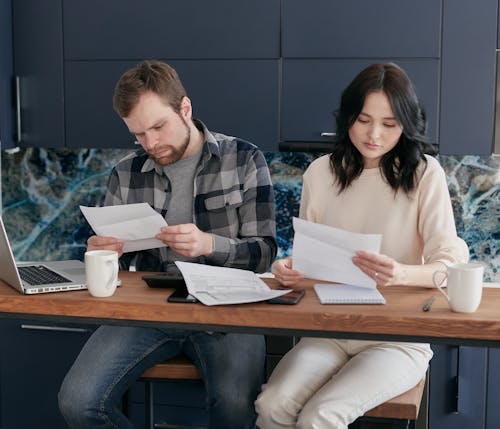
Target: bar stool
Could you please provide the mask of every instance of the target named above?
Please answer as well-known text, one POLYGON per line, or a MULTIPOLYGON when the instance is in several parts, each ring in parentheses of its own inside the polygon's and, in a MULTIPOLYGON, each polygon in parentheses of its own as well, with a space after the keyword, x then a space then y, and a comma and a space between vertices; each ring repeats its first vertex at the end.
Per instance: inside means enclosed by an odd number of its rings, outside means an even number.
MULTIPOLYGON (((426 380, 425 376, 417 385, 408 391, 366 412, 364 416, 349 426, 353 429, 359 427, 365 421, 396 420, 400 421, 401 425, 408 429, 413 429, 418 416, 422 397, 426 380)), ((142 375, 140 379, 145 382, 145 416, 146 429, 154 429, 154 411, 153 382, 164 380, 201 380, 198 370, 192 361, 186 357, 181 355, 154 366, 149 369, 142 375)), ((166 425, 162 425, 163 428, 188 429, 188 427, 175 425, 170 426, 166 425)), ((198 427, 189 427, 189 429, 205 429, 198 427)))
POLYGON ((427 375, 426 374, 416 386, 404 393, 368 411, 351 425, 352 429, 362 428, 363 422, 375 422, 380 423, 384 421, 398 422, 398 427, 409 429, 414 429, 419 413, 423 394, 426 382, 427 375))
MULTIPOLYGON (((197 368, 191 360, 184 355, 180 355, 169 360, 155 365, 144 372, 140 378, 145 384, 145 429, 154 429, 154 405, 153 382, 169 380, 202 380, 197 368)), ((181 429, 205 429, 204 427, 184 426, 162 424, 162 428, 181 429)))

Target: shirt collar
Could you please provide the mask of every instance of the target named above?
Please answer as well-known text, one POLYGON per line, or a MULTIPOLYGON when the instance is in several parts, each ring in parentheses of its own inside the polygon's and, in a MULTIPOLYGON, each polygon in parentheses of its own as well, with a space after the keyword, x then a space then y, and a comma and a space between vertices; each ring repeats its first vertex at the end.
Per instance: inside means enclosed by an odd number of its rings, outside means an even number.
POLYGON ((215 137, 207 128, 203 122, 197 119, 193 119, 194 124, 199 130, 203 132, 205 140, 205 143, 203 148, 204 158, 206 155, 204 154, 208 153, 209 155, 207 158, 211 157, 213 155, 220 159, 221 157, 220 148, 219 143, 215 137))

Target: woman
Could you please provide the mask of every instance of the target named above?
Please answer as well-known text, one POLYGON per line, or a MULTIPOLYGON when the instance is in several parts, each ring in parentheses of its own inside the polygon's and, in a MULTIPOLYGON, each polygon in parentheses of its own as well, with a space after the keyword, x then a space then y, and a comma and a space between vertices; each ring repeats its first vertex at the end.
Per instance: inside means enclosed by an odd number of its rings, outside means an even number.
MULTIPOLYGON (((340 109, 337 113, 337 141, 331 154, 316 159, 305 171, 299 217, 315 222, 360 233, 377 233, 383 236, 380 254, 358 251, 352 259, 354 264, 381 286, 399 285, 432 287, 432 273, 449 263, 468 261, 468 248, 457 235, 444 172, 436 160, 424 154, 426 121, 410 80, 404 71, 394 64, 374 64, 359 73, 342 94, 340 109)), ((412 388, 425 374, 432 352, 428 344, 399 343, 391 342, 303 338, 279 363, 256 401, 258 416, 257 424, 262 429, 288 428, 343 429, 368 410, 412 388)), ((284 286, 293 286, 304 277, 301 273, 293 269, 291 257, 274 262, 274 275, 284 286)))

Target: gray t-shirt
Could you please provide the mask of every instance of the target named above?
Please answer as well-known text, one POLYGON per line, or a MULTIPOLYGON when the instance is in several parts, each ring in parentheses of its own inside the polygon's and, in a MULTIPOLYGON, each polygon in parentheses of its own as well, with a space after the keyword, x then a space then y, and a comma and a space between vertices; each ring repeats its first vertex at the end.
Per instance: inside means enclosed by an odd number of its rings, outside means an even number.
MULTIPOLYGON (((163 167, 163 171, 170 181, 171 187, 171 195, 167 213, 165 218, 169 226, 170 225, 193 223, 193 206, 194 182, 196 170, 202 155, 201 149, 194 155, 180 160, 172 164, 163 167)), ((188 258, 173 251, 168 247, 161 249, 161 252, 167 252, 167 259, 169 262, 169 270, 174 261, 196 261, 196 258, 188 258)))

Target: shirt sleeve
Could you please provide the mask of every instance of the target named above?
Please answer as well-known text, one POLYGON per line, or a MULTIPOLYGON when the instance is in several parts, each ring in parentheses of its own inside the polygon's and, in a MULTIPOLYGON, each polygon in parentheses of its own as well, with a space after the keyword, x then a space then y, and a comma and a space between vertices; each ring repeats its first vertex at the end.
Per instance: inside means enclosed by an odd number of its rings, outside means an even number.
POLYGON ((104 203, 105 206, 109 206, 120 205, 124 204, 121 193, 120 182, 119 176, 115 166, 112 170, 108 178, 107 188, 104 203))
POLYGON ((419 217, 418 226, 423 242, 423 253, 424 263, 430 263, 438 261, 446 264, 458 262, 467 262, 469 255, 468 247, 464 241, 457 235, 453 212, 445 175, 444 170, 433 160, 428 163, 427 170, 422 177, 418 196, 419 200, 419 217))
MULTIPOLYGON (((120 205, 125 204, 122 198, 119 175, 115 166, 112 170, 108 178, 108 182, 104 202, 104 206, 109 206, 120 205)), ((122 254, 119 260, 119 268, 122 270, 129 270, 132 262, 135 258, 138 252, 131 252, 122 254)))
POLYGON ((256 150, 251 152, 251 155, 245 165, 243 201, 238 210, 238 233, 237 238, 231 238, 220 235, 214 234, 214 252, 206 259, 210 264, 251 270, 257 272, 264 272, 269 268, 275 257, 277 252, 275 210, 275 203, 274 192, 268 167, 264 157, 261 151, 256 150))

